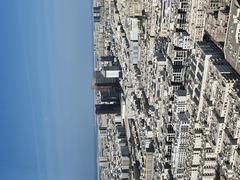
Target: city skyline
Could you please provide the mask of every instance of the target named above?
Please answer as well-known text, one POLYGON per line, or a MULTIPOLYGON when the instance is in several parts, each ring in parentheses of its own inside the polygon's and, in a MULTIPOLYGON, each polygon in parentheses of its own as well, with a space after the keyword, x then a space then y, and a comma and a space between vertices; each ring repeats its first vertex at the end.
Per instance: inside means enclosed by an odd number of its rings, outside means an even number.
POLYGON ((239 18, 240 6, 238 1, 175 0, 148 1, 138 0, 95 0, 93 11, 95 31, 94 36, 94 49, 97 66, 95 70, 96 76, 94 80, 96 97, 95 108, 98 131, 98 162, 99 178, 105 180, 109 179, 160 180, 220 180, 240 179, 240 97, 239 52, 240 23, 239 18))

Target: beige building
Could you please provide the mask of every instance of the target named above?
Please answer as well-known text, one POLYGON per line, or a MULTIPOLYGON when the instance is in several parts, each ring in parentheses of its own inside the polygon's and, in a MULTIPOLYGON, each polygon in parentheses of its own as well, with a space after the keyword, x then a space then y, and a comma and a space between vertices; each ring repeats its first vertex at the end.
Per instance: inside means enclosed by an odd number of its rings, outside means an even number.
POLYGON ((153 152, 149 151, 148 153, 148 150, 145 154, 145 176, 144 180, 151 180, 153 179, 154 171, 154 156, 153 152))
POLYGON ((216 13, 207 14, 209 15, 207 17, 205 29, 213 39, 217 42, 222 42, 222 44, 225 40, 226 33, 227 29, 228 18, 229 16, 229 12, 227 11, 221 10, 223 11, 218 11, 217 15, 216 13))
POLYGON ((129 0, 127 3, 129 12, 128 13, 129 16, 133 17, 138 16, 142 16, 143 4, 142 0, 129 0))
POLYGON ((233 0, 231 3, 231 5, 229 17, 227 34, 226 36, 224 48, 225 57, 226 59, 237 72, 240 73, 240 30, 240 19, 239 21, 240 15, 240 5, 238 0, 233 0))

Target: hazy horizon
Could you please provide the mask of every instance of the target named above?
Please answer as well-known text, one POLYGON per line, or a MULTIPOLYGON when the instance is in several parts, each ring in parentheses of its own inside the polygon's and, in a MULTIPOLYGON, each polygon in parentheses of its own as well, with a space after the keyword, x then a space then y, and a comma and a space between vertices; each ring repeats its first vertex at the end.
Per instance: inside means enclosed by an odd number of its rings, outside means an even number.
POLYGON ((91 12, 92 0, 85 1, 71 0, 26 0, 20 1, 0 1, 2 27, 1 27, 0 78, 2 82, 0 100, 0 117, 1 121, 0 132, 1 143, 0 156, 0 179, 9 180, 87 180, 96 179, 96 146, 93 101, 93 93, 91 89, 91 82, 93 67, 92 44, 92 29, 91 12))

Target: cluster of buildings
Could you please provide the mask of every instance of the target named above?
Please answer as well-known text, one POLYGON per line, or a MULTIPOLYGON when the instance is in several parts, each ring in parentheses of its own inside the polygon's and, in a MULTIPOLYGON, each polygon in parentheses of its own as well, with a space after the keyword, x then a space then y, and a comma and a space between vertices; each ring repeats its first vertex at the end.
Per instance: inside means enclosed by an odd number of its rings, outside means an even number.
POLYGON ((98 135, 98 177, 103 180, 116 179, 125 180, 129 179, 144 180, 169 180, 173 179, 188 180, 213 180, 217 179, 234 180, 240 179, 240 46, 240 0, 214 0, 95 0, 93 5, 94 21, 94 59, 95 66, 93 78, 93 87, 95 91, 95 106, 98 135))

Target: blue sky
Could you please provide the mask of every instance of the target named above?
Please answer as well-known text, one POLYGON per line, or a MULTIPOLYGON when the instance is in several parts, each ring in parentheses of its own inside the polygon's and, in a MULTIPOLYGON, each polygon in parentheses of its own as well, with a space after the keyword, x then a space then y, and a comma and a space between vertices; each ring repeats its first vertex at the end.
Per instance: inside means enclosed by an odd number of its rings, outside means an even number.
POLYGON ((0 20, 1 24, 0 31, 0 114, 0 179, 9 180, 87 180, 96 179, 95 141, 95 135, 93 113, 93 94, 91 90, 92 67, 93 63, 92 56, 92 45, 91 0, 1 0, 0 5, 0 20))

